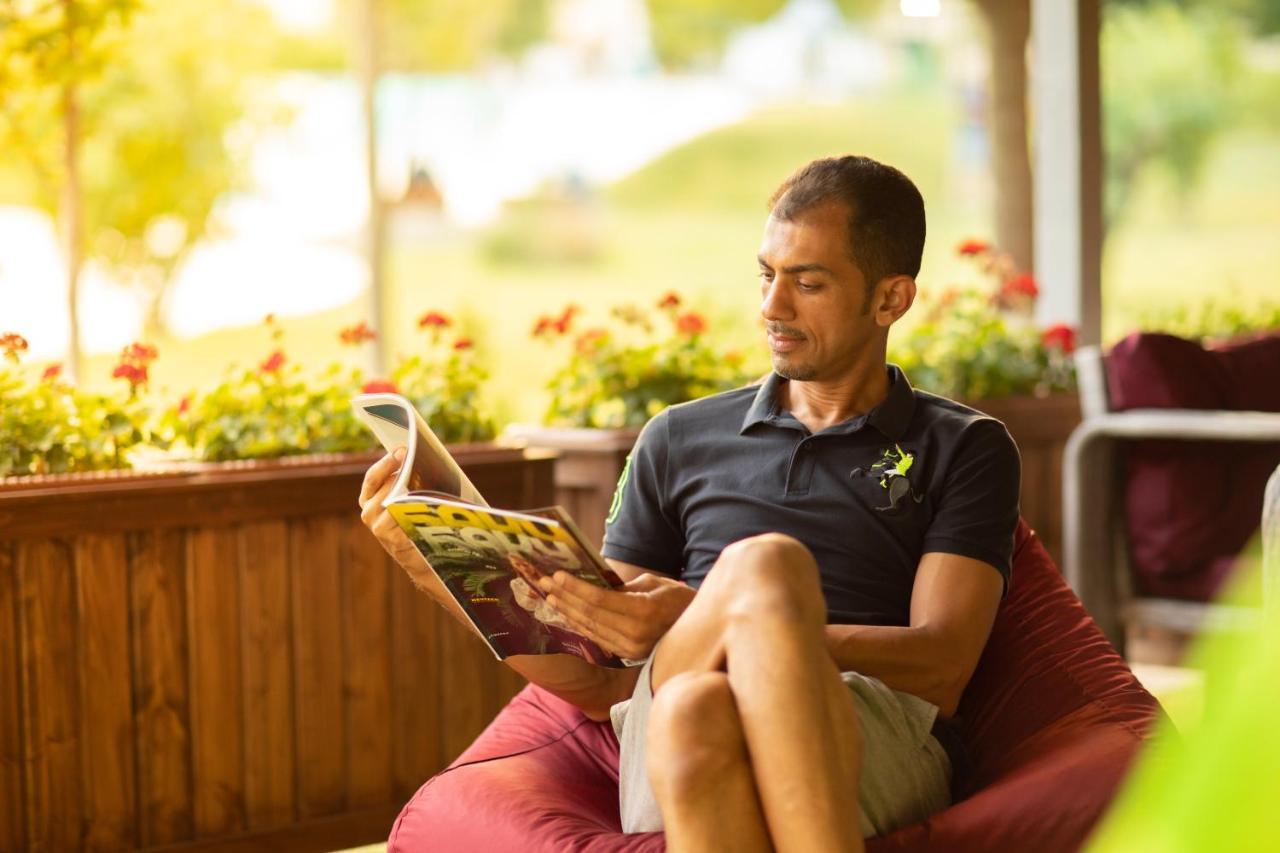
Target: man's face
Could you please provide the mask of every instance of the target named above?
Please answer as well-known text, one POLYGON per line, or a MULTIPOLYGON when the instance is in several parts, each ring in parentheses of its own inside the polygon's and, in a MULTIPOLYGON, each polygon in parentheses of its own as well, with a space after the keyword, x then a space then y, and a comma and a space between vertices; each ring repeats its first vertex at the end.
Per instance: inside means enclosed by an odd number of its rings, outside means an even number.
POLYGON ((859 351, 869 343, 877 325, 864 306, 867 297, 865 280, 850 255, 847 225, 849 210, 843 202, 833 201, 813 206, 788 222, 769 216, 759 254, 762 308, 774 370, 784 378, 800 381, 820 381, 838 378, 856 362, 859 351))

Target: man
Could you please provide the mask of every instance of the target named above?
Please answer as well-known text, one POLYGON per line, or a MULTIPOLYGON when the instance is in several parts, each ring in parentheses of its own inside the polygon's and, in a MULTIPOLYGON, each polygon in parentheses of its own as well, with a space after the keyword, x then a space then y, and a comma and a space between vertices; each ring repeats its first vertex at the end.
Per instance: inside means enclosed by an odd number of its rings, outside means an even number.
MULTIPOLYGON (((884 363, 888 330, 913 304, 925 230, 923 202, 909 178, 866 157, 815 160, 790 177, 774 195, 759 255, 762 307, 774 373, 762 384, 670 408, 647 424, 627 464, 603 552, 627 585, 619 591, 600 590, 561 572, 541 582, 551 604, 582 633, 627 658, 649 657, 642 670, 608 671, 560 658, 510 660, 520 673, 603 720, 611 707, 621 746, 620 795, 624 831, 664 828, 671 850, 861 850, 862 838, 920 820, 946 805, 956 743, 947 725, 981 654, 1009 575, 1019 476, 1018 452, 1000 423, 948 400, 914 391, 898 369, 884 363)), ((371 468, 362 495, 366 521, 394 555, 407 553, 376 507, 394 461, 371 468)), ((448 606, 427 576, 418 583, 448 606)))

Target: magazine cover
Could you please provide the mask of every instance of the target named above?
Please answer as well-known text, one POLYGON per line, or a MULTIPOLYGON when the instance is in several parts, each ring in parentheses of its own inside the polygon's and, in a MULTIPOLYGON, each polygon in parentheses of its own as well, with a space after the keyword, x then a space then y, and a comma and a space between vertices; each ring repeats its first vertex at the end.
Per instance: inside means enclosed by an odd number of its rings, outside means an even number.
POLYGON ((433 495, 417 494, 399 497, 387 505, 390 512, 418 548, 441 581, 465 611, 500 660, 512 655, 568 653, 600 666, 622 667, 624 662, 570 629, 563 617, 552 608, 538 586, 538 579, 563 569, 597 586, 608 587, 617 579, 571 527, 555 519, 563 516, 558 508, 523 514, 473 505, 433 495))

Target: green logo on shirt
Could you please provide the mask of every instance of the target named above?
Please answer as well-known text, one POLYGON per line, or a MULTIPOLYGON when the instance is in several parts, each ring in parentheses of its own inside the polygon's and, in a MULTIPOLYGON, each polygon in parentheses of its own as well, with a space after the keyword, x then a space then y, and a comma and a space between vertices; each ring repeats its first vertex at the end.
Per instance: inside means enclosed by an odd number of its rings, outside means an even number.
POLYGON ((628 454, 614 493, 608 515, 606 519, 606 525, 611 525, 616 519, 620 510, 623 492, 625 488, 629 475, 632 459, 632 454, 628 454))

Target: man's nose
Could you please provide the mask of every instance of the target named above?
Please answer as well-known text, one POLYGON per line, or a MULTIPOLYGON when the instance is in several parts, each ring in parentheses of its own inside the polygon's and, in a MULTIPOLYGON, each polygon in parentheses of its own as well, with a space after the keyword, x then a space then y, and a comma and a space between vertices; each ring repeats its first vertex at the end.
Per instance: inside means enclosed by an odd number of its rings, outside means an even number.
POLYGON ((760 312, 762 317, 767 320, 788 320, 793 319, 793 309, 788 294, 788 288, 783 285, 777 277, 764 289, 760 312))

